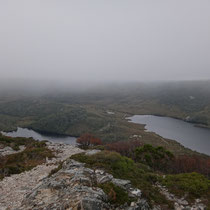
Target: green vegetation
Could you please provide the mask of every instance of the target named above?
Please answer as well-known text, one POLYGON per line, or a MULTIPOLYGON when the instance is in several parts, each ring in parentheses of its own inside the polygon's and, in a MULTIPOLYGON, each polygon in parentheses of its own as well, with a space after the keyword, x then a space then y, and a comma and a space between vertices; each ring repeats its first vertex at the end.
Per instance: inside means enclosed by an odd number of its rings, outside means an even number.
MULTIPOLYGON (((133 134, 142 136, 141 141, 143 143, 150 144, 154 146, 162 146, 177 154, 193 154, 194 152, 181 146, 179 143, 165 139, 153 133, 145 132, 143 125, 136 124, 128 122, 125 118, 126 117, 125 112, 131 114, 133 109, 124 104, 122 105, 116 104, 108 105, 102 101, 100 103, 94 100, 94 104, 90 104, 89 98, 83 105, 83 102, 79 103, 75 97, 72 101, 68 101, 68 95, 65 99, 62 100, 58 98, 48 99, 41 97, 37 99, 35 98, 20 98, 14 101, 1 101, 0 97, 0 130, 8 131, 17 129, 15 127, 26 127, 44 133, 52 133, 76 136, 80 136, 85 133, 90 133, 99 138, 106 143, 120 141, 126 141, 130 139, 133 134), (114 110, 115 114, 110 115, 105 111, 110 108, 107 106, 112 106, 110 110, 114 110), (8 123, 4 123, 6 120, 8 123)), ((138 114, 137 110, 135 114, 138 114)))
POLYGON ((18 174, 25 171, 29 170, 36 166, 45 162, 46 158, 46 157, 51 158, 53 157, 52 151, 49 150, 46 146, 45 142, 40 142, 35 140, 31 138, 27 139, 28 138, 16 138, 6 137, 1 135, 0 138, 0 144, 3 146, 10 146, 16 150, 18 150, 20 145, 24 145, 26 148, 24 151, 13 154, 0 157, 0 179, 1 179, 12 174, 18 174))
MULTIPOLYGON (((126 117, 136 114, 148 114, 168 116, 185 120, 198 124, 199 126, 210 127, 210 82, 185 82, 173 83, 141 84, 137 83, 122 85, 112 85, 94 90, 90 90, 75 93, 66 91, 67 92, 38 95, 29 95, 7 94, 0 95, 0 130, 8 131, 15 130, 18 126, 30 128, 40 132, 49 133, 64 134, 74 136, 80 136, 86 133, 90 133, 101 139, 104 145, 94 147, 104 149, 101 153, 91 156, 86 156, 82 154, 73 155, 74 159, 84 163, 91 168, 101 168, 112 174, 115 178, 127 179, 131 180, 132 184, 142 190, 143 196, 149 200, 151 204, 157 204, 166 205, 165 209, 172 209, 171 203, 165 199, 154 185, 157 180, 178 196, 183 196, 188 195, 188 199, 192 200, 197 197, 208 200, 209 195, 209 180, 203 176, 197 173, 191 173, 167 175, 165 179, 161 179, 158 174, 166 173, 199 172, 209 178, 209 160, 207 156, 196 153, 174 141, 162 138, 154 133, 145 132, 144 125, 135 124, 127 121, 126 117), (134 143, 137 139, 143 147, 134 148, 127 144, 121 143, 130 140, 134 143), (119 151, 121 155, 115 152, 106 151, 108 144, 110 150, 119 151), (115 114, 108 114, 107 110, 111 111, 115 114), (113 142, 121 142, 111 146, 113 142), (139 137, 134 139, 134 135, 139 137)), ((23 171, 28 170, 45 161, 45 157, 52 157, 52 153, 46 147, 44 142, 38 142, 32 139, 22 138, 14 138, 6 137, 0 134, 0 147, 10 146, 15 150, 19 150, 19 146, 23 145, 26 146, 26 150, 20 153, 6 156, 0 158, 0 178, 15 173, 19 173, 23 171)), ((120 202, 127 199, 127 195, 108 182, 106 185, 100 186, 110 197, 110 202, 120 202)), ((50 173, 55 173, 61 168, 61 164, 50 173)))
POLYGON ((4 92, 0 93, 0 130, 9 131, 14 130, 18 127, 26 127, 40 132, 62 134, 74 136, 80 136, 85 133, 90 133, 96 136, 106 143, 120 141, 126 141, 130 139, 133 134, 141 136, 141 142, 145 144, 150 144, 154 146, 161 146, 177 155, 186 154, 192 155, 197 153, 183 147, 179 143, 162 138, 156 134, 143 131, 145 126, 130 123, 124 118, 134 114, 151 114, 167 116, 183 119, 187 119, 196 123, 202 126, 210 126, 210 98, 209 91, 210 87, 209 82, 184 82, 182 83, 170 83, 144 84, 137 83, 105 86, 90 90, 73 92, 67 90, 58 92, 38 94, 16 94, 8 92, 4 92), (115 114, 108 114, 107 110, 111 111, 115 114))
POLYGON ((138 162, 140 162, 149 166, 155 170, 164 171, 168 171, 170 164, 171 164, 174 157, 174 155, 170 152, 164 148, 159 146, 160 147, 154 147, 151 145, 147 144, 141 147, 137 147, 135 151, 135 160, 138 162))
POLYGON ((123 141, 115 142, 105 145, 104 144, 104 149, 110 151, 114 151, 119 153, 123 156, 129 157, 139 164, 141 164, 141 167, 147 166, 148 167, 155 172, 160 173, 174 174, 183 173, 187 173, 196 172, 204 175, 209 178, 210 176, 210 159, 208 156, 190 155, 177 155, 175 156, 170 152, 164 148, 159 146, 158 147, 154 147, 148 144, 142 145, 141 140, 131 140, 127 141, 123 141))
POLYGON ((45 146, 45 142, 43 141, 39 142, 41 141, 36 141, 32 138, 17 137, 15 138, 5 136, 0 133, 0 146, 2 147, 4 147, 8 146, 17 151, 19 150, 19 146, 33 147, 37 147, 37 148, 45 146))
POLYGON ((126 191, 110 182, 106 182, 108 183, 101 184, 97 186, 102 189, 108 196, 109 202, 113 204, 117 204, 121 205, 125 203, 130 203, 131 199, 128 197, 128 193, 126 191))
MULTIPOLYGON (((154 171, 151 171, 151 162, 147 160, 141 161, 141 163, 135 162, 131 159, 124 156, 122 156, 118 153, 105 150, 97 154, 91 156, 87 156, 84 154, 77 154, 70 157, 78 161, 85 163, 87 167, 94 169, 102 169, 113 175, 116 178, 130 180, 133 185, 134 186, 142 190, 143 196, 149 201, 151 205, 156 204, 163 206, 167 209, 173 208, 172 203, 165 198, 159 191, 159 188, 155 187, 156 182, 160 182, 164 186, 166 186, 169 191, 174 194, 179 198, 183 197, 191 203, 194 203, 196 198, 201 198, 203 203, 210 207, 209 199, 210 195, 210 180, 205 176, 195 172, 191 173, 187 173, 167 175, 163 176, 154 171)), ((162 148, 154 148, 150 145, 145 145, 147 146, 137 148, 137 151, 141 151, 139 155, 146 154, 146 151, 153 155, 153 158, 157 157, 157 162, 160 161, 159 157, 164 158, 161 153, 169 155, 165 158, 168 160, 168 156, 172 157, 172 154, 162 148)), ((109 182, 105 185, 101 186, 102 190, 103 188, 107 194, 111 193, 111 197, 116 199, 117 191, 120 200, 123 200, 126 195, 119 192, 112 186, 111 187, 109 182)), ((115 200, 115 202, 121 202, 116 200, 115 200)))
POLYGON ((204 176, 200 174, 193 172, 195 173, 188 173, 173 175, 166 175, 166 177, 161 179, 161 183, 169 189, 169 191, 180 197, 185 196, 187 196, 187 200, 194 201, 194 199, 198 198, 202 198, 202 200, 206 200, 208 206, 210 209, 210 199, 209 201, 210 195, 210 180, 208 179, 204 176))
POLYGON ((154 204, 154 203, 162 205, 166 205, 171 208, 171 203, 165 199, 167 198, 160 194, 159 190, 155 187, 153 185, 157 180, 157 176, 148 169, 145 169, 148 167, 141 167, 141 165, 136 164, 132 159, 122 156, 115 152, 103 151, 95 155, 89 156, 87 156, 83 154, 77 154, 70 157, 80 162, 82 162, 86 163, 86 166, 95 169, 103 169, 112 174, 115 178, 126 179, 130 180, 133 185, 138 188, 142 190, 143 196, 149 200, 150 204, 154 204))
POLYGON ((163 179, 162 180, 163 185, 167 186, 167 188, 171 190, 174 194, 176 194, 180 196, 184 196, 186 192, 190 194, 188 195, 195 198, 200 197, 204 195, 208 192, 210 193, 210 180, 208 179, 204 176, 200 174, 193 172, 195 173, 188 173, 173 175, 165 175, 167 176, 163 179))

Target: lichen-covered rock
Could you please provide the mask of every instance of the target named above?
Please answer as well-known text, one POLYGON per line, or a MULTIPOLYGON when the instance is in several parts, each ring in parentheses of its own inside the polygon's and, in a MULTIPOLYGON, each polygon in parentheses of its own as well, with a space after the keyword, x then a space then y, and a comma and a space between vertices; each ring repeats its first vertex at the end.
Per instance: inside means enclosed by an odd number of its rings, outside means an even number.
POLYGON ((114 184, 117 186, 118 186, 124 189, 125 190, 127 190, 131 188, 131 182, 128 180, 117 179, 113 179, 112 182, 114 184))
POLYGON ((83 163, 80 163, 76 161, 70 159, 65 161, 61 170, 49 177, 43 180, 43 183, 35 189, 24 199, 20 208, 19 209, 23 210, 27 210, 31 209, 35 210, 42 209, 50 210, 51 209, 70 209, 74 210, 78 209, 91 210, 114 209, 127 209, 132 210, 141 209, 148 210, 149 206, 145 200, 141 199, 141 190, 132 188, 130 181, 126 180, 114 179, 113 176, 107 173, 102 170, 93 170, 85 167, 83 163), (117 207, 112 205, 108 202, 108 197, 101 188, 97 187, 100 183, 110 182, 110 181, 126 190, 130 194, 136 198, 136 202, 132 202, 132 205, 125 203, 125 205, 117 207))
POLYGON ((126 210, 150 210, 151 209, 146 200, 144 199, 140 199, 136 202, 132 202, 130 206, 131 207, 126 208, 126 210))
POLYGON ((111 182, 113 180, 113 176, 110 174, 109 174, 102 170, 95 170, 95 171, 97 182, 98 183, 102 184, 106 182, 111 182))

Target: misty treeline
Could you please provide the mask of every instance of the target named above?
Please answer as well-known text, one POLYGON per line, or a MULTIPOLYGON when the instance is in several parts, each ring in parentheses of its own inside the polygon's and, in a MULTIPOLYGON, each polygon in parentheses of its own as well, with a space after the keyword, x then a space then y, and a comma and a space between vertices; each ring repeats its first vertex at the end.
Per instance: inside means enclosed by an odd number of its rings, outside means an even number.
POLYGON ((0 84, 0 130, 14 130, 19 126, 23 126, 38 131, 51 133, 64 134, 75 136, 79 136, 83 133, 101 133, 102 140, 111 141, 125 140, 129 136, 124 135, 126 127, 118 121, 123 118, 117 119, 118 115, 107 116, 106 110, 111 110, 116 113, 122 113, 131 115, 138 114, 148 114, 168 116, 186 120, 204 126, 210 127, 210 81, 193 81, 171 82, 151 82, 103 83, 99 84, 73 83, 65 84, 51 83, 43 84, 43 81, 32 82, 28 81, 27 83, 18 83, 10 84, 5 82, 0 84), (108 123, 111 126, 107 127, 108 123))
POLYGON ((125 100, 133 99, 133 103, 141 99, 150 100, 157 100, 162 103, 182 106, 181 101, 185 101, 182 103, 189 103, 191 109, 195 108, 200 108, 210 102, 210 80, 198 81, 182 81, 160 82, 106 82, 100 83, 92 82, 61 82, 29 81, 22 81, 16 80, 11 83, 10 81, 0 81, 0 95, 2 99, 9 99, 9 97, 14 97, 17 99, 23 97, 28 98, 39 97, 59 101, 72 103, 71 102, 83 103, 90 102, 104 102, 105 98, 107 103, 111 101, 116 103, 125 100), (195 106, 199 99, 203 99, 200 101, 200 105, 195 106))
POLYGON ((150 101, 171 106, 176 106, 184 111, 189 112, 201 110, 201 109, 210 104, 210 80, 204 81, 182 81, 160 82, 106 82, 102 83, 80 82, 77 83, 73 82, 66 83, 56 82, 50 82, 46 83, 43 81, 38 81, 18 82, 10 83, 5 81, 0 83, 0 94, 1 100, 22 99, 38 98, 59 102, 63 102, 72 104, 77 103, 81 104, 84 103, 91 103, 108 104, 112 103, 117 104, 121 104, 132 103, 134 106, 143 101, 150 101))

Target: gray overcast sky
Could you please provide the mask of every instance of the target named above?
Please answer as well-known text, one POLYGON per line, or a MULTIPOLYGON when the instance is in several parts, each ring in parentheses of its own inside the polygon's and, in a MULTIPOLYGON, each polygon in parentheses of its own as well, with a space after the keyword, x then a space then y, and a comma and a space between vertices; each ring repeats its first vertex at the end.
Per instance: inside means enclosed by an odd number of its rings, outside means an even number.
POLYGON ((0 78, 24 78, 70 80, 118 80, 122 81, 129 80, 200 79, 210 79, 210 0, 0 0, 0 78))

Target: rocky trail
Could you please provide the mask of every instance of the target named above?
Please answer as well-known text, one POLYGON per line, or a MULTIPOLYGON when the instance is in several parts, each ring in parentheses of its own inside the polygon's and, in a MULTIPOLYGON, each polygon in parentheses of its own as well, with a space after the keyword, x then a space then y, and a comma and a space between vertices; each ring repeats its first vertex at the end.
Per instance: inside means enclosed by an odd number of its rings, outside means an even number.
MULTIPOLYGON (((73 160, 68 157, 85 151, 73 146, 64 144, 52 143, 48 142, 47 145, 50 150, 55 154, 55 158, 51 159, 46 159, 46 163, 39 165, 31 170, 23 173, 4 178, 0 183, 0 210, 38 210, 42 209, 49 210, 53 209, 58 210, 64 209, 75 210, 79 209, 84 210, 106 210, 110 209, 125 210, 147 210, 151 209, 146 200, 142 198, 140 189, 134 188, 129 180, 116 179, 111 175, 102 170, 95 170, 85 167, 85 164, 73 160), (122 205, 117 206, 109 202, 109 196, 98 186, 105 183, 112 183, 127 192, 128 196, 134 200, 130 204, 126 203, 122 205), (57 168, 61 161, 63 163, 61 169, 56 173, 49 175, 52 170, 53 169, 57 168)), ((174 203, 174 210, 204 210, 205 207, 198 198, 192 206, 183 198, 178 198, 172 194, 163 186, 156 184, 160 191, 166 198, 174 203)), ((87 150, 85 155, 93 155, 101 151, 99 150, 87 150)), ((11 154, 11 149, 3 149, 4 154, 11 154)), ((152 210, 161 210, 161 206, 154 206, 152 210)))
MULTIPOLYGON (((41 184, 43 179, 48 176, 52 169, 56 168, 60 162, 61 161, 63 161, 72 155, 84 151, 72 145, 53 143, 47 143, 49 149, 50 149, 55 152, 54 153, 56 157, 50 160, 47 159, 45 164, 39 165, 31 170, 20 174, 16 174, 9 177, 4 178, 0 183, 0 210, 13 209, 17 209, 20 207, 21 203, 26 195, 28 194, 35 188, 41 184)), ((6 153, 4 149, 4 154, 6 153)))

